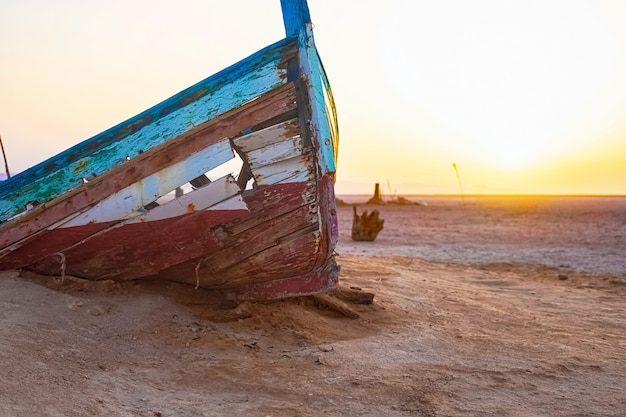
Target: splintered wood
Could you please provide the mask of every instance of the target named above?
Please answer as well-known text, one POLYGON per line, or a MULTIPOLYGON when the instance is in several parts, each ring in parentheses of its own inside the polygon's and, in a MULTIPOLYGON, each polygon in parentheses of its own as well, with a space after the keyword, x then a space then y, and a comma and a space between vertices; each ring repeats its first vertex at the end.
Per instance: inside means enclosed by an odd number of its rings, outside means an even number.
POLYGON ((357 212, 356 206, 354 206, 354 210, 352 230, 351 238, 355 241, 374 241, 379 233, 383 228, 384 220, 380 219, 378 210, 374 210, 369 214, 365 210, 360 216, 357 212))

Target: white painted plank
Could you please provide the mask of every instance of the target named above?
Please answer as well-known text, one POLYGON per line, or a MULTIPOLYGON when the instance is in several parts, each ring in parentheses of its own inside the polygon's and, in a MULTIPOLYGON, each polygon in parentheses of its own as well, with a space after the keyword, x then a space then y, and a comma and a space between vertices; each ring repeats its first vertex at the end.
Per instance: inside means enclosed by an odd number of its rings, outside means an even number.
POLYGON ((206 209, 206 211, 223 210, 244 210, 249 211, 247 205, 240 194, 225 200, 206 209))
POLYGON ((245 153, 268 146, 272 144, 290 139, 300 135, 299 123, 297 119, 292 119, 285 122, 275 125, 266 128, 249 134, 235 139, 233 141, 237 147, 245 153))
POLYGON ((241 194, 238 194, 233 197, 227 199, 211 206, 206 209, 206 211, 217 210, 244 210, 249 211, 248 206, 241 196, 241 194))
POLYGON ((128 220, 123 224, 129 224, 149 221, 153 221, 176 217, 207 209, 230 209, 247 210, 247 207, 239 195, 240 191, 235 179, 230 174, 203 187, 168 202, 149 211, 143 213, 128 220), (234 200, 228 205, 222 204, 229 200, 234 200))
POLYGON ((314 179, 314 166, 311 161, 312 156, 304 156, 293 158, 259 168, 253 171, 253 175, 258 185, 270 185, 280 183, 307 182, 314 179))
POLYGON ((252 169, 258 168, 267 165, 273 164, 280 161, 300 156, 305 152, 304 141, 300 136, 296 136, 296 137, 283 141, 271 144, 262 148, 251 151, 246 154, 249 163, 252 169))
POLYGON ((83 225, 93 222, 102 222, 126 219, 138 214, 139 209, 171 191, 204 173, 234 158, 234 154, 228 139, 225 139, 203 150, 192 155, 184 161, 174 164, 135 183, 111 195, 81 215, 65 223, 62 227, 67 227, 83 225))

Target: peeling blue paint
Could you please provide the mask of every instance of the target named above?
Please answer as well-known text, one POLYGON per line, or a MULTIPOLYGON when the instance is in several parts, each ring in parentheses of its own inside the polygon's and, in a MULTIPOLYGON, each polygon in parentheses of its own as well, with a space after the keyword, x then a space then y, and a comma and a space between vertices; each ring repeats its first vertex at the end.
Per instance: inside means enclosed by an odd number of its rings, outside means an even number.
POLYGON ((33 200, 44 203, 82 185, 84 178, 98 177, 142 153, 176 138, 212 119, 259 96, 294 80, 296 75, 287 73, 294 70, 296 63, 289 65, 297 43, 300 77, 308 91, 312 116, 309 124, 310 136, 319 139, 314 144, 322 175, 336 170, 338 139, 335 110, 330 87, 314 43, 309 11, 306 0, 281 0, 286 38, 263 49, 235 64, 194 85, 134 117, 111 128, 5 181, 0 184, 0 221, 4 221, 23 211, 26 204, 33 200))
POLYGON ((282 68, 284 57, 294 45, 292 40, 284 39, 225 69, 136 116, 73 147, 3 182, 0 186, 0 219, 4 220, 20 212, 29 200, 48 201, 80 185, 80 179, 92 175, 98 176, 125 162, 127 156, 137 155, 140 150, 147 150, 180 136, 189 130, 286 82, 286 69, 282 68), (80 168, 85 160, 89 162, 89 173, 80 168), (29 193, 24 193, 25 189, 30 189, 29 193))

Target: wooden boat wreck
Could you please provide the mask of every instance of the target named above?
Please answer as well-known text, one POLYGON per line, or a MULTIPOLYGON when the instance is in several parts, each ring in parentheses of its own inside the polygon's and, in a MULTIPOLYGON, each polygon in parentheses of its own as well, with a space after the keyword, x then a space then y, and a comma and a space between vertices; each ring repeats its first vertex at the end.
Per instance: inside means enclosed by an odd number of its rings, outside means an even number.
POLYGON ((314 42, 307 0, 281 0, 286 37, 132 118, 0 183, 0 269, 23 269, 46 275, 66 274, 92 280, 124 280, 143 279, 176 281, 206 288, 223 290, 228 297, 263 300, 324 292, 336 286, 339 270, 333 255, 338 234, 334 190, 334 180, 338 142, 336 114, 330 87, 314 42), (237 166, 231 174, 218 175, 225 163, 237 166))

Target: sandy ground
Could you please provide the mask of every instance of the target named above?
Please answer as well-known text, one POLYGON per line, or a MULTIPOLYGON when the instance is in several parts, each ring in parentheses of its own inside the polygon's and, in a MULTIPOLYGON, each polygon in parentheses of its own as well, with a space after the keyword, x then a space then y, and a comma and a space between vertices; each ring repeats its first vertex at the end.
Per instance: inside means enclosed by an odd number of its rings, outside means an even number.
POLYGON ((350 305, 360 318, 347 318, 307 297, 268 303, 232 303, 223 301, 214 293, 176 284, 85 282, 68 278, 61 284, 55 280, 13 271, 0 272, 0 416, 232 416, 626 416, 626 199, 465 199, 424 197, 425 206, 378 206, 386 226, 374 243, 353 243, 349 238, 353 207, 340 207, 341 238, 337 250, 342 268, 341 285, 376 294, 372 305, 350 305))

